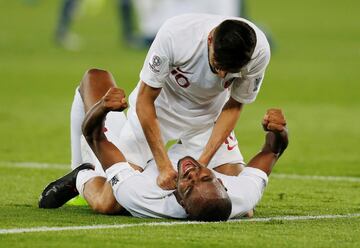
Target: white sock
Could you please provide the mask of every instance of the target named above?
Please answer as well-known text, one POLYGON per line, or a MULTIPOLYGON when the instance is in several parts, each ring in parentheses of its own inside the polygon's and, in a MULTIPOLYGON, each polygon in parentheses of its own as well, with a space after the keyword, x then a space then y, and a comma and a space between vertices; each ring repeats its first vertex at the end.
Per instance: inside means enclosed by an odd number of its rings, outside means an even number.
POLYGON ((81 154, 81 137, 82 133, 81 126, 85 116, 84 104, 80 94, 79 92, 79 88, 77 87, 75 91, 75 94, 71 109, 71 126, 70 124, 71 130, 71 168, 74 169, 83 163, 82 157, 81 154))
POLYGON ((97 177, 104 177, 104 176, 100 174, 100 173, 91 169, 85 169, 80 171, 79 170, 76 180, 76 187, 79 193, 82 197, 84 197, 83 192, 85 183, 89 181, 91 179, 97 177))

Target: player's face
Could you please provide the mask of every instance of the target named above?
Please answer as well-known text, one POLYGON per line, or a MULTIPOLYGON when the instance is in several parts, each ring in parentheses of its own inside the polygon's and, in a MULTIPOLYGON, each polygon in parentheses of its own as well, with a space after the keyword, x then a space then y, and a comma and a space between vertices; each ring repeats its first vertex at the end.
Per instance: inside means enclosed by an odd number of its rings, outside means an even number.
POLYGON ((178 178, 177 189, 180 196, 184 202, 191 201, 191 198, 200 198, 203 196, 216 198, 220 196, 225 193, 226 195, 226 191, 224 191, 224 187, 211 170, 201 165, 193 158, 188 156, 181 159, 178 163, 178 178))

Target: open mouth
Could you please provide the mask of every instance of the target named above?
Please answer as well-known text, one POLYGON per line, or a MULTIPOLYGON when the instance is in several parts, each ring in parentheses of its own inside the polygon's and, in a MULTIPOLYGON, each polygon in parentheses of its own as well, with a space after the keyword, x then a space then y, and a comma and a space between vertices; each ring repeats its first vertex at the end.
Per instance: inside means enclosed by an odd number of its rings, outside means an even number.
POLYGON ((196 167, 196 165, 189 159, 186 160, 181 163, 181 171, 184 177, 185 176, 190 172, 190 171, 196 167))

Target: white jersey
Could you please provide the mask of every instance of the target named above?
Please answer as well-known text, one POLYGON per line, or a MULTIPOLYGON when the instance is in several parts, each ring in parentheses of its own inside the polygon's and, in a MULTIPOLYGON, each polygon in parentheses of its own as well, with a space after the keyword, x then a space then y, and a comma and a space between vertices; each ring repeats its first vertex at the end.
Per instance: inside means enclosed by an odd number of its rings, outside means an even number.
MULTIPOLYGON (((178 202, 172 190, 163 190, 157 185, 156 180, 158 173, 154 160, 151 160, 143 173, 141 173, 132 169, 127 163, 120 163, 112 166, 106 171, 106 175, 112 186, 116 200, 135 217, 170 218, 184 219, 187 218, 186 212, 178 202)), ((228 176, 215 172, 217 177, 221 179, 227 191, 232 203, 232 210, 230 218, 235 218, 243 216, 250 210, 252 210, 261 199, 264 189, 268 181, 267 175, 262 170, 246 167, 239 176, 228 176)), ((178 160, 184 156, 183 152, 186 152, 181 145, 175 145, 169 152, 169 156, 175 168, 178 160)))
POLYGON ((251 209, 252 211, 261 199, 265 188, 268 182, 268 178, 265 172, 262 171, 262 170, 250 167, 245 167, 241 173, 237 176, 228 176, 214 171, 215 175, 222 180, 223 183, 226 188, 232 204, 232 210, 229 218, 237 218, 242 217, 247 214, 251 209))
MULTIPOLYGON (((242 18, 203 14, 187 14, 168 19, 160 29, 148 53, 140 74, 140 80, 152 87, 163 88, 155 103, 158 116, 166 116, 167 120, 173 123, 181 123, 192 128, 201 127, 215 121, 229 95, 237 101, 243 103, 250 103, 254 101, 259 91, 270 56, 270 48, 264 33, 252 23, 242 18), (207 39, 210 31, 226 19, 236 19, 247 23, 255 30, 257 40, 255 49, 250 62, 237 73, 228 73, 223 80, 211 71, 209 64, 207 39)), ((130 96, 130 106, 135 106, 139 84, 130 96)))

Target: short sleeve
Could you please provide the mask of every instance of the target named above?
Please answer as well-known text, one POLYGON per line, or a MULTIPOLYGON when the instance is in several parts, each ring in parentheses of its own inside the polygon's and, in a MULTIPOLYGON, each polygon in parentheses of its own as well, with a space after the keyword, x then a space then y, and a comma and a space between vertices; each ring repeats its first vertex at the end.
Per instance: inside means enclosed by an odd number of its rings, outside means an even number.
POLYGON ((269 62, 270 58, 270 47, 266 47, 261 51, 259 52, 257 56, 250 61, 249 65, 244 68, 241 72, 241 77, 236 79, 231 88, 231 97, 237 101, 245 104, 252 103, 256 98, 260 90, 264 77, 266 68, 269 62))
POLYGON ((173 190, 162 190, 156 183, 156 177, 149 177, 149 176, 134 170, 127 162, 121 162, 112 166, 106 170, 106 174, 107 180, 110 184, 113 190, 113 193, 117 202, 133 215, 137 217, 168 218, 177 218, 182 219, 187 217, 186 212, 177 201, 173 193, 173 190))
POLYGON ((170 70, 170 66, 173 60, 172 42, 168 26, 169 24, 165 23, 160 29, 156 36, 156 37, 151 46, 146 57, 143 67, 140 73, 140 79, 148 85, 155 88, 159 88, 163 87, 166 78, 169 74, 170 70))
POLYGON ((217 173, 216 174, 223 182, 225 187, 227 188, 227 192, 231 200, 232 204, 232 210, 230 218, 236 218, 244 216, 247 212, 253 209, 260 201, 262 197, 264 191, 268 182, 268 177, 265 172, 261 171, 260 169, 249 167, 245 167, 239 175, 240 176, 228 176, 217 173))

